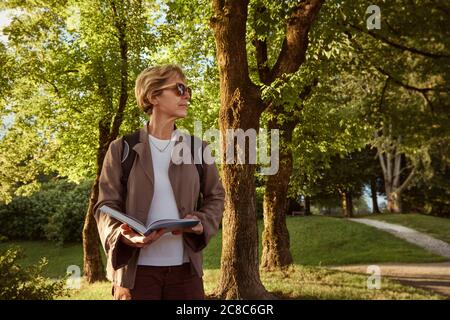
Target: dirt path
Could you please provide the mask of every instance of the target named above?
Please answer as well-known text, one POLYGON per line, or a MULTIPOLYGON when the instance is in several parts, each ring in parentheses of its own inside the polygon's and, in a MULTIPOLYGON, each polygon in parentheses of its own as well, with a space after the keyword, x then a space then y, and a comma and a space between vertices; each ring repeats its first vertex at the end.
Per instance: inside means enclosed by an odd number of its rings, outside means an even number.
POLYGON ((450 259, 450 245, 445 242, 432 237, 428 235, 406 227, 400 225, 388 223, 386 222, 368 219, 359 218, 357 219, 348 219, 355 222, 356 222, 365 224, 390 233, 409 242, 421 247, 428 251, 442 256, 450 259))
MULTIPOLYGON (((381 277, 385 276, 398 281, 404 284, 429 290, 439 293, 450 298, 450 261, 441 263, 409 264, 400 264, 402 263, 389 264, 381 263, 376 265, 380 267, 381 277)), ((369 219, 358 218, 349 220, 356 222, 365 224, 390 233, 411 243, 423 248, 428 251, 450 259, 450 244, 432 237, 428 235, 400 225, 369 219)), ((333 269, 352 272, 368 274, 367 269, 369 265, 349 265, 345 266, 340 266, 330 267, 333 269)))
MULTIPOLYGON (((380 267, 381 275, 398 281, 404 284, 429 290, 442 294, 450 299, 450 262, 444 262, 442 263, 410 264, 376 264, 380 267)), ((352 272, 367 274, 367 269, 369 265, 349 265, 345 266, 336 266, 330 268, 337 270, 352 272)))

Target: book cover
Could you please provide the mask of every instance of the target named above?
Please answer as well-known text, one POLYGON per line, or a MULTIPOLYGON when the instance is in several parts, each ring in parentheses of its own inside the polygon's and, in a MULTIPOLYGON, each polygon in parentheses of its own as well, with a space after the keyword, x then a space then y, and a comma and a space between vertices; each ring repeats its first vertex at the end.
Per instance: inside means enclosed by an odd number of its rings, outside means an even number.
POLYGON ((140 221, 135 218, 107 206, 104 205, 98 209, 113 218, 121 222, 126 224, 136 232, 144 236, 148 235, 153 231, 161 229, 167 229, 167 232, 172 231, 178 229, 189 228, 194 226, 198 224, 200 220, 192 219, 163 219, 155 221, 150 224, 146 226, 140 221))

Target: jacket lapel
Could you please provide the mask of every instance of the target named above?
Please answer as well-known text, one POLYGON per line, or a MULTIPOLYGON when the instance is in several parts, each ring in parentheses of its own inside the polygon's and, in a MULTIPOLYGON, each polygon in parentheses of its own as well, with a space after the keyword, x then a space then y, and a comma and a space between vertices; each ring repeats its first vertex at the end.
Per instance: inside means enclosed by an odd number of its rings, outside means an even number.
MULTIPOLYGON (((142 168, 152 183, 154 183, 154 178, 153 163, 150 149, 148 133, 147 125, 140 129, 140 136, 139 140, 140 142, 135 145, 133 149, 135 150, 139 157, 139 163, 141 164, 142 168)), ((182 141, 183 137, 181 137, 182 133, 178 130, 176 130, 177 138, 174 145, 181 143, 187 143, 182 141)), ((171 178, 171 173, 176 165, 180 165, 182 163, 175 163, 172 161, 170 161, 169 168, 169 178, 171 178)), ((187 139, 185 135, 184 137, 185 140, 187 139)), ((183 153, 181 150, 181 156, 183 153)))
MULTIPOLYGON (((182 162, 176 162, 172 161, 173 157, 172 156, 176 146, 181 143, 187 143, 183 139, 183 137, 186 141, 186 135, 176 129, 176 136, 177 134, 176 140, 174 145, 174 149, 172 149, 171 160, 169 165, 168 174, 170 183, 174 192, 174 197, 178 208, 180 214, 181 212, 180 218, 184 217, 185 214, 184 209, 186 208, 181 207, 181 201, 180 196, 176 191, 175 193, 177 183, 179 183, 181 166, 182 162)), ((183 148, 181 151, 181 157, 183 154, 183 148)))
POLYGON ((154 179, 153 164, 150 148, 149 142, 148 138, 147 125, 140 129, 140 143, 136 144, 133 149, 135 150, 139 157, 139 162, 143 170, 152 183, 154 183, 154 179))
MULTIPOLYGON (((154 189, 154 175, 153 164, 150 147, 148 133, 147 125, 140 129, 140 136, 139 140, 140 142, 135 145, 133 149, 135 150, 138 155, 138 161, 146 175, 149 179, 154 189)), ((179 167, 182 163, 176 163, 170 159, 169 169, 168 170, 169 180, 172 186, 172 190, 176 190, 175 186, 178 182, 177 174, 176 171, 180 169, 179 167)), ((187 141, 188 137, 178 130, 176 131, 177 137, 175 143, 175 145, 182 143, 189 145, 187 141)), ((180 196, 174 191, 174 196, 178 207, 180 210, 180 196)), ((183 153, 181 150, 181 156, 183 153)))

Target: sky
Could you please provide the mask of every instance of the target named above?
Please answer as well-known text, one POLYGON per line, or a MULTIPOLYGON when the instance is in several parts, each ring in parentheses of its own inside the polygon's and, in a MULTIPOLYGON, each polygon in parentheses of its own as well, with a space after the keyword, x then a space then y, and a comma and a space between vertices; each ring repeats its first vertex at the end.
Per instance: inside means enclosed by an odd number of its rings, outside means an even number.
POLYGON ((0 11, 0 41, 5 43, 7 42, 7 38, 1 31, 5 26, 9 25, 9 24, 11 20, 8 16, 10 14, 6 11, 0 11))
POLYGON ((6 44, 7 42, 7 37, 3 34, 2 30, 4 27, 9 25, 11 21, 10 15, 10 11, 8 10, 4 10, 0 11, 0 41, 6 44))
MULTIPOLYGON (((6 44, 7 42, 7 38, 4 34, 3 36, 2 30, 4 27, 9 25, 11 21, 11 20, 10 16, 9 18, 10 12, 9 10, 1 10, 0 13, 0 41, 6 44)), ((8 117, 4 117, 0 119, 0 139, 4 136, 6 127, 12 123, 12 118, 13 117, 9 116, 8 117)))

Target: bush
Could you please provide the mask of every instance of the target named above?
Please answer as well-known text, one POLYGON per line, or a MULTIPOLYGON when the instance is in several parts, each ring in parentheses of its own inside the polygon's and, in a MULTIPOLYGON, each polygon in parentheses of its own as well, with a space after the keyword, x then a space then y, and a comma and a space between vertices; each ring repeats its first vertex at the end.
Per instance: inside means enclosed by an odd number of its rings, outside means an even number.
POLYGON ((6 236, 11 239, 34 240, 45 239, 62 243, 73 241, 81 241, 83 235, 81 235, 89 198, 91 183, 90 181, 86 181, 77 185, 64 180, 57 180, 43 184, 40 190, 27 197, 15 197, 11 203, 0 205, 0 234, 6 236))
POLYGON ((45 235, 47 239, 63 243, 82 240, 82 232, 90 194, 91 183, 86 182, 82 184, 73 186, 71 190, 64 190, 54 189, 55 197, 60 196, 63 200, 56 203, 55 207, 52 213, 49 217, 47 225, 44 228, 45 235))
POLYGON ((65 288, 65 279, 56 280, 52 280, 43 276, 42 272, 47 263, 44 257, 37 265, 24 268, 16 262, 24 256, 23 251, 18 248, 10 248, 0 252, 0 300, 52 300, 57 297, 68 295, 68 291, 65 288))

